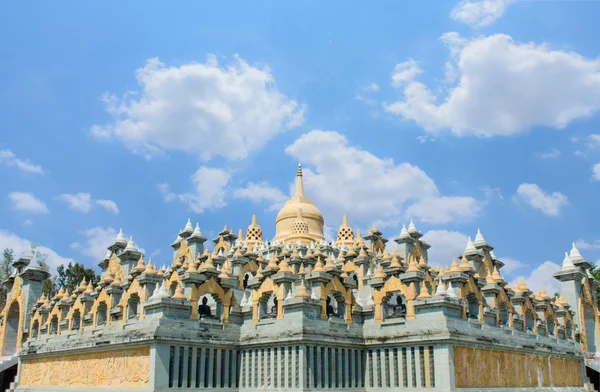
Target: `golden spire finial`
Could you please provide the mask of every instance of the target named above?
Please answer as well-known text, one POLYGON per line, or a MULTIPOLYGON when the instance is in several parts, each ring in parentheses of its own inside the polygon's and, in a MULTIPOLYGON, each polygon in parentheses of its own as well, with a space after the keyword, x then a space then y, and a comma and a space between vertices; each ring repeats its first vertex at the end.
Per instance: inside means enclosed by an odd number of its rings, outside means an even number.
POLYGON ((241 228, 240 228, 238 232, 238 239, 242 241, 244 240, 243 236, 243 232, 241 228))
POLYGON ((256 214, 253 214, 252 217, 251 226, 255 226, 257 225, 257 221, 256 214))
POLYGON ((349 226, 348 223, 348 218, 346 214, 345 215, 344 213, 343 218, 342 226, 349 226))
POLYGON ((297 172, 296 183, 295 196, 305 197, 303 184, 302 175, 303 177, 301 164, 299 162, 298 166, 298 170, 297 172))
POLYGON ((296 295, 295 294, 295 298, 310 298, 310 295, 309 295, 305 286, 304 279, 302 279, 301 282, 299 289, 296 295))

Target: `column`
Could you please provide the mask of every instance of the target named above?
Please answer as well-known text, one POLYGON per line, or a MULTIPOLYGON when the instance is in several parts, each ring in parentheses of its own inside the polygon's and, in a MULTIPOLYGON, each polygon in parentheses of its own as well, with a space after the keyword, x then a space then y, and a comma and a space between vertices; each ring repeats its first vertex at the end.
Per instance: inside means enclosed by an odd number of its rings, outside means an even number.
POLYGON ((200 374, 199 379, 200 377, 199 383, 200 381, 200 387, 203 388, 205 387, 206 377, 205 371, 206 367, 206 359, 207 355, 206 351, 207 349, 203 347, 202 349, 201 347, 200 366, 200 374))
POLYGON ((315 348, 312 346, 307 346, 308 365, 307 368, 308 384, 308 388, 313 388, 315 385, 315 379, 314 368, 315 370, 314 361, 314 353, 313 355, 315 348))
POLYGON ((404 360, 403 355, 403 351, 402 347, 399 347, 397 351, 398 361, 398 384, 401 388, 404 387, 404 379, 403 364, 404 360))
POLYGON ((307 347, 305 346, 300 346, 299 357, 299 368, 300 378, 299 376, 300 383, 299 388, 304 389, 306 386, 306 351, 307 347))
POLYGON ((418 346, 416 347, 415 348, 415 361, 414 359, 415 364, 416 372, 415 370, 416 376, 416 386, 419 388, 423 386, 424 384, 422 379, 421 368, 421 354, 420 347, 418 346))
POLYGON ((329 388, 329 360, 329 348, 324 346, 324 388, 329 388))
POLYGON ((371 374, 372 374, 371 370, 372 368, 370 352, 369 350, 365 350, 365 388, 369 388, 373 386, 371 374))
POLYGON ((413 379, 412 374, 413 376, 412 367, 412 362, 413 364, 412 357, 412 350, 409 346, 406 349, 407 356, 406 360, 407 364, 407 375, 408 387, 411 388, 413 387, 413 379))
POLYGON ((232 388, 239 388, 239 386, 237 382, 238 377, 238 373, 237 366, 238 368, 237 359, 238 355, 237 350, 232 350, 231 353, 231 367, 230 382, 229 387, 232 388))
POLYGON ((182 364, 183 368, 182 377, 181 383, 183 388, 186 388, 188 384, 188 376, 189 378, 188 371, 188 365, 190 348, 188 347, 182 347, 183 353, 183 359, 182 364))
POLYGON ((430 347, 425 345, 423 353, 424 357, 423 359, 425 379, 423 380, 424 386, 428 388, 432 386, 430 374, 431 374, 430 369, 430 355, 429 353, 430 347))
POLYGON ((338 348, 337 353, 337 383, 338 387, 342 388, 343 386, 343 373, 342 375, 343 367, 343 358, 342 356, 343 352, 342 348, 338 348))
POLYGON ((258 388, 263 388, 264 384, 265 385, 264 381, 263 366, 264 359, 263 354, 263 349, 257 349, 256 351, 258 367, 257 374, 257 384, 254 386, 258 388))
POLYGON ((214 388, 214 363, 215 349, 213 348, 208 348, 208 384, 209 388, 214 388))
POLYGON ((290 351, 290 347, 285 347, 285 364, 284 368, 285 376, 285 381, 284 385, 286 389, 291 387, 290 386, 289 371, 290 351))
POLYGON ((350 368, 349 361, 349 355, 354 351, 351 349, 343 349, 344 367, 344 385, 345 389, 350 387, 350 383, 349 366, 350 368))
POLYGON ((338 387, 337 382, 337 363, 336 350, 335 348, 331 348, 331 382, 332 388, 336 388, 338 387))
POLYGON ((150 370, 151 368, 150 387, 151 390, 157 389, 168 388, 170 355, 170 345, 153 345, 150 350, 150 370))
POLYGON ((358 380, 357 378, 358 384, 356 385, 358 388, 362 388, 363 376, 363 352, 367 352, 366 351, 360 350, 356 350, 356 354, 358 367, 358 380))
POLYGON ((224 350, 224 360, 221 365, 221 366, 225 368, 224 374, 223 387, 228 388, 229 386, 231 362, 230 354, 230 350, 224 350))
POLYGON ((389 378, 388 376, 389 382, 389 386, 393 388, 396 387, 396 379, 395 374, 394 363, 395 357, 393 348, 390 348, 388 353, 389 355, 389 365, 388 370, 389 378))
POLYGON ((278 346, 277 351, 278 355, 277 360, 277 382, 275 386, 275 387, 280 388, 284 387, 283 382, 283 375, 282 370, 283 368, 282 363, 284 359, 283 356, 283 348, 278 346))
POLYGON ((174 358, 173 365, 174 363, 173 378, 173 387, 178 389, 179 385, 179 375, 180 353, 181 347, 179 346, 175 346, 174 354, 174 358))
POLYGON ((317 345, 316 350, 316 357, 317 355, 316 364, 316 372, 315 370, 317 384, 316 385, 317 388, 323 388, 323 379, 322 368, 323 368, 321 364, 322 360, 322 347, 317 345))
POLYGON ((243 366, 245 366, 245 377, 244 384, 245 388, 249 388, 250 386, 250 351, 246 349, 243 353, 244 358, 243 361, 243 366))
POLYGON ((191 363, 191 368, 190 383, 190 387, 192 388, 196 388, 197 372, 197 347, 190 347, 191 363))
POLYGON ((372 359, 372 364, 373 372, 372 370, 373 378, 372 383, 374 388, 379 388, 381 384, 377 381, 380 377, 379 368, 379 362, 378 349, 374 349, 371 353, 372 359))
POLYGON ((437 345, 433 347, 434 353, 434 366, 435 390, 444 391, 449 391, 455 388, 455 381, 454 358, 453 347, 448 345, 437 345))
POLYGON ((388 386, 386 379, 386 375, 389 371, 390 370, 386 368, 385 363, 385 349, 380 347, 379 351, 380 363, 380 372, 381 386, 385 388, 386 387, 388 386))
POLYGON ((297 388, 298 386, 296 383, 296 372, 297 374, 296 367, 297 358, 296 351, 296 346, 292 346, 291 350, 292 360, 292 374, 291 387, 293 388, 297 388))
POLYGON ((273 388, 276 386, 275 383, 277 376, 276 378, 275 365, 275 358, 277 349, 274 347, 269 349, 270 353, 270 361, 271 359, 270 368, 269 387, 273 388))
POLYGON ((356 368, 357 370, 356 361, 356 354, 357 350, 353 349, 349 349, 350 360, 350 374, 349 372, 350 382, 349 387, 352 388, 356 388, 357 386, 357 380, 358 374, 356 374, 356 368))

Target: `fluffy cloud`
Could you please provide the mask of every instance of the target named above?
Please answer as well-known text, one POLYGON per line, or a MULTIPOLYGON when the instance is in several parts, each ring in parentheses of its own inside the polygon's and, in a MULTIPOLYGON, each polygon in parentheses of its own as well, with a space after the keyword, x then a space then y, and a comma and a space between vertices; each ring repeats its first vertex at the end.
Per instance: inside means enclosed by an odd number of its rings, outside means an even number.
POLYGON ((593 174, 592 175, 592 179, 599 181, 600 181, 600 163, 593 165, 592 170, 593 174))
POLYGON ((510 278, 515 275, 515 273, 525 267, 525 264, 520 261, 513 258, 507 257, 499 257, 499 260, 504 263, 504 267, 501 268, 501 273, 505 279, 510 278))
POLYGON ((597 240, 592 243, 590 243, 582 239, 578 239, 580 240, 575 241, 575 244, 578 249, 585 249, 587 250, 600 249, 600 240, 597 240))
POLYGON ((456 231, 438 230, 431 230, 424 234, 423 239, 433 246, 428 250, 429 264, 431 265, 440 267, 451 264, 452 259, 464 251, 468 238, 465 234, 456 231))
POLYGON ((478 202, 470 198, 443 197, 432 179, 418 167, 407 163, 395 163, 392 159, 379 157, 369 152, 350 145, 344 135, 331 131, 315 130, 301 136, 291 145, 286 148, 286 152, 298 160, 314 167, 304 169, 304 178, 309 195, 321 209, 337 220, 345 213, 351 214, 351 218, 364 223, 369 223, 375 220, 396 220, 407 206, 413 216, 431 223, 446 223, 450 220, 470 218, 478 202), (430 206, 437 202, 441 203, 438 209, 441 214, 437 216, 425 210, 424 206, 430 206), (453 206, 454 210, 450 211, 448 206, 453 206))
POLYGON ((3 164, 7 166, 16 167, 23 171, 31 173, 41 174, 45 173, 41 166, 37 165, 31 163, 26 160, 22 160, 16 157, 16 156, 12 151, 4 149, 5 150, 0 150, 0 164, 3 164))
POLYGON ((100 261, 105 255, 107 251, 107 247, 113 243, 117 235, 117 231, 111 227, 104 228, 104 227, 99 226, 85 230, 82 233, 85 239, 83 243, 76 242, 71 244, 71 248, 75 249, 81 253, 89 257, 95 261, 100 261))
POLYGON ((558 192, 554 192, 550 194, 545 193, 537 184, 530 184, 524 183, 519 185, 514 200, 524 202, 532 207, 540 210, 545 214, 551 216, 555 216, 559 215, 561 208, 568 204, 568 198, 564 195, 558 192))
POLYGON ((449 129, 456 136, 503 136, 517 134, 538 126, 565 128, 572 120, 593 115, 600 106, 600 60, 585 58, 577 53, 554 50, 545 44, 517 43, 510 36, 502 34, 466 39, 455 33, 448 33, 442 36, 442 41, 448 45, 451 55, 448 65, 456 72, 457 80, 448 90, 447 96, 442 100, 426 85, 414 79, 422 70, 411 60, 396 69, 391 82, 403 91, 403 99, 384 105, 387 111, 413 121, 433 135, 449 129))
MULTIPOLYGON (((32 244, 30 240, 22 238, 11 232, 3 230, 0 230, 0 249, 12 249, 17 258, 23 254, 31 254, 32 244)), ((56 269, 59 265, 66 264, 73 261, 72 259, 61 256, 53 250, 44 246, 40 245, 36 248, 40 253, 48 255, 47 262, 51 269, 51 273, 55 273, 56 269)))
POLYGON ((560 157, 561 153, 557 148, 552 148, 551 150, 544 152, 534 154, 536 158, 543 159, 554 159, 560 157))
POLYGON ((192 210, 197 213, 201 213, 209 209, 214 209, 221 208, 227 205, 225 199, 229 183, 232 175, 226 170, 218 168, 212 168, 201 166, 191 177, 191 181, 194 187, 194 192, 178 194, 170 190, 169 183, 158 184, 159 191, 163 194, 166 202, 178 200, 189 205, 192 210))
POLYGON ((531 291, 536 292, 544 288, 551 297, 556 292, 560 292, 560 283, 552 275, 560 269, 560 265, 551 261, 545 261, 531 272, 529 276, 519 276, 509 285, 513 287, 523 278, 531 291))
POLYGON ((234 62, 226 66, 221 66, 213 55, 204 63, 191 63, 176 67, 168 67, 157 59, 150 59, 145 66, 135 72, 141 91, 126 95, 120 99, 112 95, 104 97, 108 112, 113 118, 113 122, 103 126, 95 125, 91 130, 91 134, 99 138, 116 138, 136 152, 151 156, 167 149, 185 150, 195 153, 206 160, 218 155, 231 160, 245 158, 250 152, 260 149, 268 140, 286 129, 294 128, 303 122, 305 108, 283 94, 277 89, 273 76, 268 68, 251 66, 237 56, 234 62))
POLYGON ((115 202, 111 200, 94 200, 89 193, 80 193, 82 192, 74 194, 63 194, 57 197, 67 204, 70 209, 81 212, 85 213, 89 213, 94 206, 94 205, 98 205, 115 214, 119 214, 119 210, 115 202))
POLYGON ((409 206, 406 211, 407 216, 417 217, 422 221, 426 223, 449 223, 456 220, 465 221, 471 220, 476 217, 481 209, 480 202, 471 197, 441 197, 426 197, 409 206))
POLYGON ((508 5, 515 2, 517 0, 478 0, 480 1, 463 0, 457 4, 451 12, 451 18, 462 23, 464 23, 474 28, 479 28, 488 26, 492 24, 503 15, 508 5))
POLYGON ((7 196, 13 204, 13 209, 17 210, 31 213, 44 214, 49 213, 47 206, 44 202, 36 198, 33 194, 24 192, 12 192, 7 196))
POLYGON ((245 187, 237 188, 233 191, 233 199, 245 199, 255 203, 264 202, 266 201, 269 205, 269 210, 279 210, 288 198, 282 191, 266 182, 256 183, 252 182, 248 182, 245 187))

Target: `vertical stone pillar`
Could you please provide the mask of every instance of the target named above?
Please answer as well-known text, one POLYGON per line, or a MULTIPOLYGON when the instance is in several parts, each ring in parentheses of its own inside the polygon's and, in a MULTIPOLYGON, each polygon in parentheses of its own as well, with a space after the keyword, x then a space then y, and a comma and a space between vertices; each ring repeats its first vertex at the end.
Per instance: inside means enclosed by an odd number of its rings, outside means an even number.
POLYGON ((452 391, 455 387, 455 381, 454 358, 453 347, 449 345, 439 345, 433 347, 434 355, 435 387, 436 391, 452 391))
POLYGON ((150 349, 150 379, 149 386, 150 390, 165 388, 168 388, 170 355, 170 346, 166 345, 153 345, 150 349))

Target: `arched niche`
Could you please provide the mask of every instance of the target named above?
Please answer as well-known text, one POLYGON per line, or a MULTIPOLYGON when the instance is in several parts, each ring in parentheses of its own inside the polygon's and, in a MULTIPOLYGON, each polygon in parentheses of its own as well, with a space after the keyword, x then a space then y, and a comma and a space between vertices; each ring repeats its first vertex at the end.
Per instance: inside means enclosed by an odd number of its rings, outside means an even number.
POLYGON ((18 340, 20 316, 21 316, 19 303, 15 301, 10 306, 6 314, 5 321, 5 330, 3 348, 3 355, 6 356, 13 355, 17 350, 18 344, 18 340))
POLYGON ((546 322, 547 332, 548 336, 554 337, 555 335, 555 321, 552 315, 549 315, 547 318, 546 322))
POLYGON ((526 309, 525 312, 524 318, 525 318, 524 322, 526 331, 534 331, 535 320, 533 314, 533 313, 530 309, 526 309))
POLYGON ((382 314, 384 320, 389 319, 402 318, 406 318, 406 299, 404 295, 400 292, 389 292, 387 296, 383 300, 382 305, 383 309, 382 314))
POLYGON ((596 318, 594 308, 589 304, 586 301, 583 305, 583 318, 585 329, 585 333, 587 348, 588 353, 595 354, 597 350, 596 331, 596 318))
POLYGON ((509 312, 507 303, 502 301, 503 302, 499 302, 498 307, 498 316, 499 324, 500 326, 509 325, 509 312))
POLYGON ((127 301, 127 314, 126 316, 127 320, 135 320, 139 319, 140 311, 140 299, 139 295, 134 293, 130 295, 128 300, 127 301))
POLYGON ((469 292, 466 296, 466 310, 467 318, 477 320, 479 320, 480 316, 480 304, 476 294, 473 292, 469 292))

